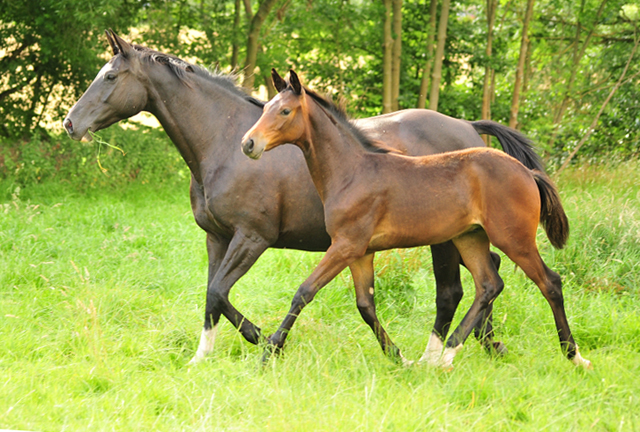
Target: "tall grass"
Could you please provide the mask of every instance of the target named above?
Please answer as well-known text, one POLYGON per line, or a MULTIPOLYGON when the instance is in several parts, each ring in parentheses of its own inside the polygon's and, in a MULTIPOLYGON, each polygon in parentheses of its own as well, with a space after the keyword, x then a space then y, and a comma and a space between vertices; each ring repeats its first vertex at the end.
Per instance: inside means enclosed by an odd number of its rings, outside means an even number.
MULTIPOLYGON (((304 311, 289 338, 284 355, 260 368, 261 347, 250 345, 223 319, 213 356, 194 368, 186 365, 196 348, 203 318, 207 261, 203 234, 192 220, 186 182, 167 184, 160 188, 136 182, 126 188, 92 189, 81 195, 70 186, 48 183, 4 191, 0 211, 0 428, 31 430, 208 430, 221 431, 340 430, 355 431, 462 430, 639 430, 640 381, 640 216, 640 164, 629 162, 621 165, 579 168, 567 171, 558 181, 573 233, 566 249, 554 251, 540 230, 539 242, 545 261, 563 276, 567 315, 583 355, 594 362, 594 371, 578 370, 561 355, 550 309, 536 287, 505 258, 501 271, 507 287, 495 304, 496 337, 506 343, 510 353, 500 359, 490 357, 470 338, 449 373, 423 366, 406 369, 391 363, 382 355, 374 337, 357 312, 349 273, 341 273, 304 311)), ((433 277, 428 249, 389 251, 376 257, 379 317, 406 356, 416 360, 424 349, 435 314, 433 277)), ((319 260, 322 254, 269 250, 231 292, 232 302, 267 333, 273 332, 288 309, 293 292, 319 260)), ((471 277, 462 273, 466 292, 455 325, 470 304, 473 291, 471 277)))

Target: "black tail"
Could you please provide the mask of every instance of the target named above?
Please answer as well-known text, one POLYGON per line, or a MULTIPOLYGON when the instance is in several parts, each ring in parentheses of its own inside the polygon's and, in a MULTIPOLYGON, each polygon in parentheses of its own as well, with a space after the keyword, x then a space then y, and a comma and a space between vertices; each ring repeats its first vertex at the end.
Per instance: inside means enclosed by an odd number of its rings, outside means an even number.
POLYGON ((540 193, 541 201, 541 206, 540 221, 544 228, 551 243, 554 247, 559 249, 563 248, 566 243, 569 236, 569 222, 561 203, 559 195, 555 186, 549 177, 541 171, 533 170, 532 172, 540 193))
POLYGON ((481 120, 470 123, 478 133, 491 135, 497 138, 505 153, 515 158, 528 168, 534 170, 545 172, 544 167, 539 157, 534 150, 532 143, 528 138, 519 132, 513 129, 490 120, 481 120))

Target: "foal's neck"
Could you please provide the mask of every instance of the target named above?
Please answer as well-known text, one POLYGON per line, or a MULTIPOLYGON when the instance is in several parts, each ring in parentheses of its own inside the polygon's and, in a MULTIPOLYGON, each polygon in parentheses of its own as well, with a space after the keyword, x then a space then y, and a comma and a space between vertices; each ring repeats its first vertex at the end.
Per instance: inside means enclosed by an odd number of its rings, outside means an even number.
POLYGON ((309 97, 305 95, 309 118, 307 139, 300 143, 312 178, 323 202, 329 199, 332 191, 341 190, 340 185, 349 182, 356 170, 356 166, 362 161, 366 151, 348 127, 343 124, 337 119, 332 119, 328 113, 309 97))

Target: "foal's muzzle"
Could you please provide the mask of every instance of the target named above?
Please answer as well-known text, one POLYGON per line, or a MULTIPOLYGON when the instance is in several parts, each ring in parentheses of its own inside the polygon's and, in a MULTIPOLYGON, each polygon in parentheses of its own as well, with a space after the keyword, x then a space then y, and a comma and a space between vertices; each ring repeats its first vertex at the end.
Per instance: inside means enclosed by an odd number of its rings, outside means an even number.
POLYGON ((263 152, 256 148, 256 143, 252 138, 248 138, 243 141, 241 145, 243 153, 247 156, 253 159, 259 159, 263 152))

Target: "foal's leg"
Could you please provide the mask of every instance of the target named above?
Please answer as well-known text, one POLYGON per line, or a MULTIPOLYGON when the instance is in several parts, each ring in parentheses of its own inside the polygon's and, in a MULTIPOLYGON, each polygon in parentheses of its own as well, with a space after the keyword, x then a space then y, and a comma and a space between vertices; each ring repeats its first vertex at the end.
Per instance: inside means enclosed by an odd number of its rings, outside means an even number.
POLYGON ((401 354, 398 348, 391 340, 379 321, 375 311, 374 292, 374 268, 373 263, 374 253, 359 258, 349 265, 354 281, 357 305, 359 311, 363 319, 371 328, 379 342, 383 352, 393 360, 397 362, 401 361, 405 364, 410 364, 401 354))
POLYGON ((303 308, 312 301, 318 291, 328 283, 344 269, 354 261, 363 256, 364 249, 360 254, 347 242, 337 242, 332 244, 318 265, 311 274, 299 287, 292 301, 290 309, 287 315, 276 332, 268 338, 268 345, 265 350, 262 361, 266 362, 272 353, 280 351, 284 344, 287 336, 289 332, 303 308))
POLYGON ((237 280, 243 276, 268 247, 267 241, 259 237, 254 232, 252 236, 246 236, 239 229, 234 235, 218 268, 208 286, 206 303, 204 328, 201 340, 202 352, 199 345, 198 351, 192 360, 193 364, 202 359, 212 349, 212 340, 221 315, 222 314, 238 329, 246 340, 254 344, 258 344, 261 334, 261 330, 242 315, 230 302, 228 296, 230 290, 237 280))
MULTIPOLYGON (((436 281, 436 320, 425 351, 420 361, 434 364, 439 360, 444 346, 444 342, 450 327, 455 312, 463 295, 463 290, 460 279, 459 264, 465 265, 453 243, 449 241, 444 243, 431 246, 434 274, 436 281)), ((490 304, 474 328, 474 334, 487 350, 494 350, 499 353, 506 353, 506 348, 502 342, 493 341, 492 309, 494 305, 490 304)), ((491 252, 491 258, 497 271, 500 264, 500 255, 491 252)))
POLYGON ((459 325, 448 339, 442 357, 436 363, 444 367, 450 367, 456 353, 461 349, 464 342, 482 317, 483 312, 489 304, 491 304, 502 290, 504 285, 498 274, 489 252, 489 240, 484 230, 480 229, 453 240, 466 266, 473 276, 476 289, 475 299, 471 307, 459 325))
MULTIPOLYGON (((493 340, 493 303, 490 303, 482 313, 482 316, 474 328, 474 336, 481 342, 483 346, 489 353, 493 353, 501 355, 506 354, 508 351, 503 342, 493 340)), ((496 271, 499 271, 501 262, 500 255, 492 251, 491 250, 490 255, 496 271)))
POLYGON ((536 283, 551 307, 553 313, 562 351, 565 353, 566 357, 576 365, 586 368, 591 368, 592 366, 590 361, 583 358, 580 354, 569 327, 568 321, 565 313, 561 279, 559 275, 547 267, 540 256, 534 243, 532 246, 526 249, 521 246, 518 251, 503 250, 525 273, 528 277, 536 283))

